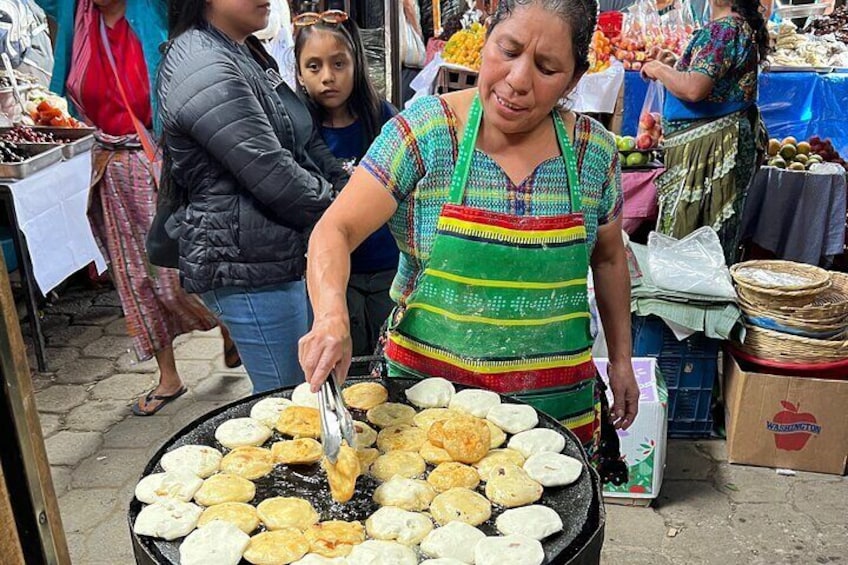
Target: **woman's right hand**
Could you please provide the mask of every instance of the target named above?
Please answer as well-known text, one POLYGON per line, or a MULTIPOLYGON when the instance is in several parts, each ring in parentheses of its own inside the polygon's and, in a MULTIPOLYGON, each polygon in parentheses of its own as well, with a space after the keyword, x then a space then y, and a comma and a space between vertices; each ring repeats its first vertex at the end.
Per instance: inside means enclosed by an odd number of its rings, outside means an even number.
POLYGON ((658 47, 653 47, 648 53, 648 58, 659 62, 668 66, 674 66, 677 61, 677 56, 672 51, 658 47))
POLYGON ((299 340, 299 348, 298 357, 305 376, 306 382, 310 383, 312 392, 317 392, 325 381, 331 371, 335 371, 338 383, 342 384, 345 380, 351 364, 352 352, 352 344, 349 326, 349 318, 342 315, 317 317, 313 325, 312 330, 299 340))

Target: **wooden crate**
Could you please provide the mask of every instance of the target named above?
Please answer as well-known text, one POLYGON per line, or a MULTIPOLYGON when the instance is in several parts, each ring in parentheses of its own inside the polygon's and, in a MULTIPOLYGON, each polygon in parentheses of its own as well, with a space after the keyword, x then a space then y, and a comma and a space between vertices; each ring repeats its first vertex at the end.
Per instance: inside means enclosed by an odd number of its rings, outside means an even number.
POLYGON ((437 76, 436 85, 436 90, 437 94, 442 94, 476 87, 478 76, 477 72, 448 67, 441 67, 437 76))

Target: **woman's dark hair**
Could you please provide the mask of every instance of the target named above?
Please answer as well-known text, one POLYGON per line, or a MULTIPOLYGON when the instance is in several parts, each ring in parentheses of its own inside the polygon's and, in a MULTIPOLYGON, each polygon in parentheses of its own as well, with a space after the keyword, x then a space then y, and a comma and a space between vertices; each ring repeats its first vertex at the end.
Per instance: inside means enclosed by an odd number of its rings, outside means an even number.
MULTIPOLYGON (((300 75, 300 63, 303 50, 309 38, 317 32, 331 33, 347 47, 352 57, 354 64, 353 86, 351 95, 347 102, 350 111, 362 124, 365 137, 365 146, 370 146, 379 133, 382 123, 382 101, 368 75, 366 58, 358 27, 353 20, 349 19, 340 24, 329 24, 322 22, 301 28, 296 32, 294 49, 298 75, 300 75)), ((300 88, 305 97, 310 108, 318 123, 323 123, 326 117, 326 110, 308 97, 305 89, 302 84, 300 88)))
POLYGON ((758 55, 758 63, 762 66, 767 63, 767 59, 770 49, 770 38, 768 32, 767 23, 764 16, 765 9, 762 5, 760 0, 731 0, 731 10, 745 19, 753 32, 758 55))
MULTIPOLYGON (((581 74, 589 69, 589 62, 588 57, 591 40, 596 25, 597 11, 597 4, 595 0, 501 0, 494 15, 491 19, 488 30, 489 35, 502 22, 511 16, 515 10, 521 7, 538 6, 550 13, 558 16, 568 24, 571 30, 572 50, 575 61, 575 74, 581 74)), ((756 0, 736 0, 740 1, 758 1, 756 0)))
POLYGON ((168 5, 168 24, 169 38, 173 39, 184 33, 190 29, 196 27, 201 27, 205 21, 206 6, 207 4, 206 0, 169 0, 168 5))

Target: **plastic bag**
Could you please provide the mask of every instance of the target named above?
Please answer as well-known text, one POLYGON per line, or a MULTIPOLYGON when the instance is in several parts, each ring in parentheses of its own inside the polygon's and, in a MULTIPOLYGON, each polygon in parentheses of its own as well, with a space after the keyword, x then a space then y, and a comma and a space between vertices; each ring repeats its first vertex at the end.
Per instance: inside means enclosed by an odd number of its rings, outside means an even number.
POLYGON ((369 76, 376 89, 381 96, 386 96, 385 73, 385 61, 384 32, 383 28, 377 28, 373 29, 361 29, 360 34, 365 54, 369 76))
POLYGON ((642 150, 648 150, 657 148, 662 141, 663 137, 661 118, 664 99, 664 89, 661 83, 657 81, 651 81, 648 87, 646 95, 640 115, 638 126, 636 142, 637 149, 642 150))
POLYGON ((436 80, 440 69, 444 64, 441 54, 437 53, 435 56, 410 83, 410 87, 415 93, 413 97, 406 103, 405 108, 409 108, 417 99, 434 93, 436 80))
POLYGON ((654 232, 649 235, 648 246, 648 262, 651 275, 657 287, 671 291, 736 300, 736 296, 729 270, 726 264, 722 247, 717 234, 712 228, 705 226, 697 230, 680 240, 654 232))

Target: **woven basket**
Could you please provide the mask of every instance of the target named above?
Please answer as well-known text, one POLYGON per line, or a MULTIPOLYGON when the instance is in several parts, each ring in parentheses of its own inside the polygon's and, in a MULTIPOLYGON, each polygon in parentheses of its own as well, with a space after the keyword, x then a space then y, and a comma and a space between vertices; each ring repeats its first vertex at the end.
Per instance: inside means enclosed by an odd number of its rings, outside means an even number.
POLYGON ((776 307, 802 307, 813 303, 831 287, 831 275, 828 271, 814 266, 786 261, 751 261, 734 265, 730 270, 741 299, 765 309, 776 307), (768 281, 756 276, 755 272, 766 272, 776 279, 784 278, 784 280, 768 281))
POLYGON ((831 287, 820 295, 810 304, 802 306, 789 306, 777 304, 773 300, 769 305, 751 301, 744 295, 739 295, 740 308, 747 314, 757 317, 761 316, 772 318, 780 322, 801 327, 808 324, 812 327, 848 324, 848 274, 837 272, 831 272, 831 287))
POLYGON ((848 358, 848 342, 843 333, 843 340, 821 340, 802 337, 773 331, 746 324, 747 333, 745 343, 736 344, 742 351, 759 359, 795 363, 821 363, 842 360, 848 358))

